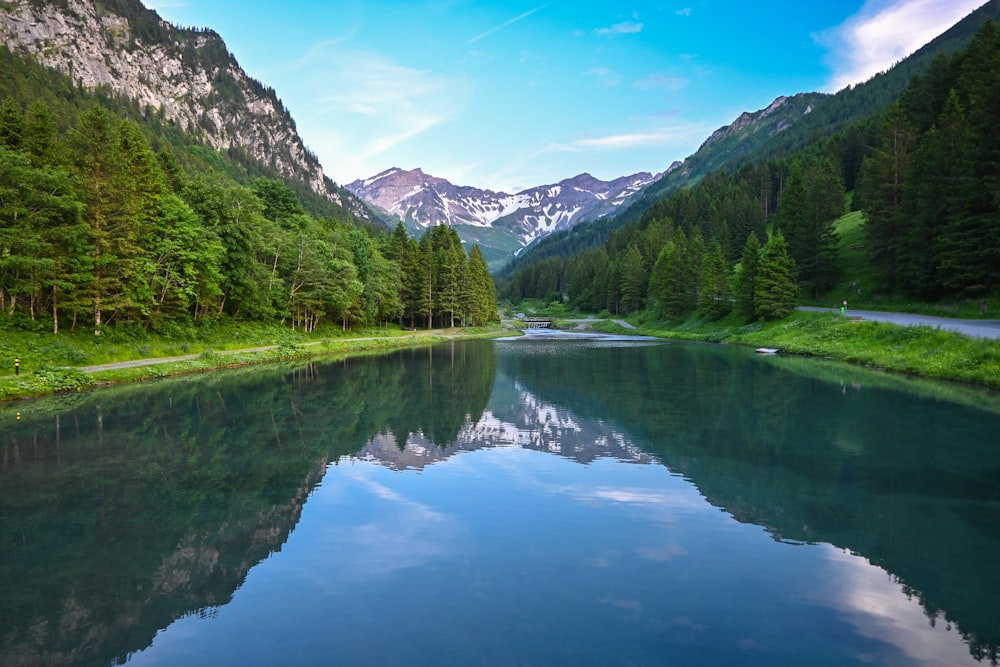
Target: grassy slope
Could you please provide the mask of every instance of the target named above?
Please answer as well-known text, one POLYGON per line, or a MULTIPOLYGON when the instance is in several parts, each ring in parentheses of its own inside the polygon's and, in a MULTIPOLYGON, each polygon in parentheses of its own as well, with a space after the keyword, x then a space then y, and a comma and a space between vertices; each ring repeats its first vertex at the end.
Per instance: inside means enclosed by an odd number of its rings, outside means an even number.
POLYGON ((803 304, 833 307, 846 298, 855 309, 864 309, 918 313, 938 316, 951 317, 995 319, 1000 318, 1000 298, 996 297, 957 302, 921 303, 901 295, 878 291, 879 281, 865 255, 863 217, 861 212, 853 211, 836 220, 835 228, 839 241, 839 251, 842 279, 839 285, 819 299, 804 299, 803 304))

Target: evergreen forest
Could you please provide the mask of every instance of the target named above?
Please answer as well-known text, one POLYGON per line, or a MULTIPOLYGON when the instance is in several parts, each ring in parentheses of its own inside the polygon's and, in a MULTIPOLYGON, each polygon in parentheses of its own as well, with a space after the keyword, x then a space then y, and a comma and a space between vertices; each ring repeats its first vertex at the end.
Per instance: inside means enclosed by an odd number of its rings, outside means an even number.
POLYGON ((161 121, 155 111, 139 108, 103 89, 86 92, 59 75, 4 51, 0 91, 0 313, 0 327, 39 331, 102 331, 109 327, 134 327, 170 335, 207 319, 278 323, 306 333, 327 322, 346 329, 395 323, 423 327, 481 324, 496 319, 496 291, 478 246, 466 251, 453 228, 435 227, 418 241, 399 226, 392 232, 357 218, 317 195, 303 197, 304 184, 286 182, 238 150, 221 153, 161 121))
POLYGON ((500 295, 516 303, 528 298, 567 304, 582 311, 630 314, 642 312, 659 319, 675 319, 695 315, 715 320, 731 313, 746 320, 781 318, 804 300, 820 302, 856 292, 861 278, 872 295, 932 302, 991 299, 1000 291, 1000 29, 988 21, 959 52, 938 55, 923 72, 914 76, 900 96, 876 112, 799 148, 709 173, 697 183, 656 201, 635 219, 619 226, 607 223, 594 228, 603 242, 588 245, 584 232, 573 230, 565 239, 581 249, 568 253, 544 252, 500 275, 500 295), (852 211, 861 216, 864 276, 848 273, 836 224, 852 211))

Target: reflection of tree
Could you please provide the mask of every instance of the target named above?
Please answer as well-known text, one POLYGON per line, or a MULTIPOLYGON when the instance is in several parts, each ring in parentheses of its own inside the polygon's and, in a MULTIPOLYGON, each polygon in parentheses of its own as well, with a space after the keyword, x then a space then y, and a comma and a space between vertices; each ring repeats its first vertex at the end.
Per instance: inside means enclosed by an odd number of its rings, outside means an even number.
POLYGON ((389 432, 433 434, 436 442, 453 437, 466 418, 478 419, 488 399, 496 364, 488 343, 473 354, 460 344, 328 364, 311 363, 288 369, 259 369, 110 390, 72 399, 69 410, 45 409, 46 401, 22 406, 22 420, 5 410, 0 415, 0 554, 0 664, 108 664, 148 645, 156 632, 176 618, 227 603, 253 566, 281 547, 297 522, 304 503, 324 473, 327 462, 356 452, 376 434, 389 432))
POLYGON ((1000 548, 1000 520, 996 479, 1000 476, 995 446, 1000 429, 996 415, 957 405, 932 402, 894 391, 865 390, 782 371, 765 359, 747 359, 744 351, 709 346, 665 345, 633 348, 596 347, 572 349, 565 354, 499 354, 500 373, 510 374, 545 400, 566 406, 578 414, 617 422, 648 451, 695 483, 707 499, 740 520, 765 526, 777 539, 830 543, 849 550, 890 571, 919 600, 932 621, 940 616, 959 628, 975 657, 996 661, 1000 644, 1000 609, 994 604, 1000 576, 992 557, 1000 548))

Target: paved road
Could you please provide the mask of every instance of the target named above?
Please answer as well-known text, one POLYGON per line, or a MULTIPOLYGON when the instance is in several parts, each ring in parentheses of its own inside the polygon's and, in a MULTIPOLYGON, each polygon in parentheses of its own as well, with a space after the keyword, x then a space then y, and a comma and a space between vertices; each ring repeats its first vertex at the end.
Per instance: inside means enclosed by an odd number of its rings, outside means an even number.
MULTIPOLYGON (((1000 320, 980 320, 958 319, 903 313, 848 309, 847 315, 855 317, 859 316, 866 320, 885 322, 905 326, 927 326, 944 330, 957 332, 971 337, 991 339, 1000 339, 1000 320)), ((808 307, 802 306, 799 310, 815 312, 839 312, 838 309, 830 308, 808 307)))

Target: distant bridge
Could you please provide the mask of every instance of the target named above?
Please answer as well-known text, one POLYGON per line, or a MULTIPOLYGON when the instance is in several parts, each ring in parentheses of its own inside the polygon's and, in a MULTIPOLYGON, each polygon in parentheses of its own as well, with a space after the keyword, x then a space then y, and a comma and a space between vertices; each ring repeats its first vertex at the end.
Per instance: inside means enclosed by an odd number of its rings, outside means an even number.
POLYGON ((526 317, 524 320, 526 327, 530 329, 549 328, 553 320, 551 318, 531 317, 526 317))

